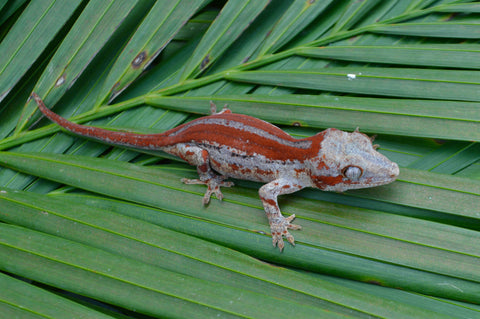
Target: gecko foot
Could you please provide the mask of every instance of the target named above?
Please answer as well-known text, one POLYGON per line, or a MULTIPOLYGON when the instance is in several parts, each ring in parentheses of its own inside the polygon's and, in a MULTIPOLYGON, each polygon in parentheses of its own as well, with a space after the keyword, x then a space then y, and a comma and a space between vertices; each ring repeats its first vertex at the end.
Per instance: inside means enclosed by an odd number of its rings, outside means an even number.
POLYGON ((208 186, 207 190, 204 196, 202 201, 204 205, 207 205, 209 202, 212 194, 214 194, 218 200, 223 200, 223 195, 219 187, 230 187, 234 185, 234 183, 229 181, 224 181, 225 177, 221 176, 216 176, 207 180, 203 181, 199 179, 189 179, 183 178, 181 181, 186 184, 203 184, 208 186))
POLYGON ((282 216, 276 219, 270 223, 272 237, 273 245, 275 248, 277 245, 281 252, 284 247, 283 235, 291 245, 295 245, 294 237, 289 233, 287 229, 300 230, 301 226, 294 224, 289 223, 295 219, 295 214, 293 214, 286 218, 282 216))

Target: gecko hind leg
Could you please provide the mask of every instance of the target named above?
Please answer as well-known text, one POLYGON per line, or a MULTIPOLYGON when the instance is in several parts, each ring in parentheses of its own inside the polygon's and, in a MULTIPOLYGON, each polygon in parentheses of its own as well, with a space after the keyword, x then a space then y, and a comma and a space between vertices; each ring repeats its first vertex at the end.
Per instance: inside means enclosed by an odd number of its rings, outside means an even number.
POLYGON ((234 185, 233 182, 225 181, 226 176, 219 175, 210 167, 210 159, 208 151, 195 145, 181 145, 171 149, 164 149, 169 153, 177 156, 185 160, 191 165, 196 166, 199 177, 198 179, 190 179, 184 178, 180 180, 186 184, 203 184, 207 186, 207 191, 206 191, 202 201, 204 205, 208 204, 212 195, 215 195, 217 199, 222 200, 223 195, 219 187, 230 187, 234 185))

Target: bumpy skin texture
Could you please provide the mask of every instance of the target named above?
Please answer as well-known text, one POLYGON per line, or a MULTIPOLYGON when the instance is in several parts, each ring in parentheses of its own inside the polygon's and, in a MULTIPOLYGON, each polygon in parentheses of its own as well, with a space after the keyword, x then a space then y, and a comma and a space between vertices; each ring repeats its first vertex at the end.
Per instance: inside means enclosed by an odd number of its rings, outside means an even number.
POLYGON ((294 246, 294 239, 287 229, 300 230, 301 226, 291 224, 295 214, 286 218, 281 214, 277 201, 279 195, 292 193, 307 187, 312 187, 327 191, 343 192, 349 189, 372 187, 393 182, 399 174, 399 167, 377 151, 369 137, 357 131, 350 133, 331 128, 305 139, 295 139, 277 127, 265 121, 245 115, 233 114, 227 108, 216 114, 216 106, 212 103, 212 115, 199 118, 160 134, 139 134, 112 131, 73 123, 47 109, 37 94, 33 93, 33 97, 44 115, 54 122, 73 133, 108 143, 141 149, 160 150, 176 156, 197 167, 199 179, 182 179, 185 184, 204 184, 208 187, 202 202, 207 205, 213 193, 219 199, 224 198, 219 188, 233 186, 232 182, 224 181, 228 177, 265 183, 259 190, 259 195, 264 207, 271 229, 274 246, 278 246, 281 251, 284 247, 283 236, 294 246))

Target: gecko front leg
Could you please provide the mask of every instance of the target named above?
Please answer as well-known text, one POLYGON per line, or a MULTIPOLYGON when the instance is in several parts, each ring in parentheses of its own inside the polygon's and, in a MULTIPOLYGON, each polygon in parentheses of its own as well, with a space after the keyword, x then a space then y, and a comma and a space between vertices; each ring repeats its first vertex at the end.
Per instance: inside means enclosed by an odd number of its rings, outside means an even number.
POLYGON ((226 177, 215 173, 210 166, 210 159, 208 151, 195 145, 183 144, 173 146, 164 148, 165 152, 178 156, 190 164, 197 167, 197 171, 199 175, 199 179, 191 179, 183 178, 181 181, 186 184, 203 184, 207 186, 207 190, 202 201, 204 205, 208 204, 213 193, 219 200, 223 200, 223 195, 221 192, 220 187, 230 187, 234 185, 233 182, 224 181, 226 177))
POLYGON ((281 252, 284 247, 283 236, 293 245, 295 245, 293 236, 288 231, 288 229, 298 230, 302 227, 291 223, 296 216, 293 214, 286 218, 282 215, 276 198, 280 195, 292 193, 305 187, 289 179, 284 178, 280 178, 262 186, 259 191, 260 198, 262 202, 269 221, 272 236, 273 246, 278 246, 281 252))

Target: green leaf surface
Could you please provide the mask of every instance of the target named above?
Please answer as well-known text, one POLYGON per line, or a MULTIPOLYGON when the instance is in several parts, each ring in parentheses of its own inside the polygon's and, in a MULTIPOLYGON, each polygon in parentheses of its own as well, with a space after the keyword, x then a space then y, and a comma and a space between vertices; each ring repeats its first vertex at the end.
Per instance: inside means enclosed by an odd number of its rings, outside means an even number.
POLYGON ((456 3, 443 6, 440 6, 436 7, 435 11, 442 12, 455 12, 476 13, 480 13, 480 4, 475 2, 476 3, 456 3))
POLYGON ((469 143, 471 144, 453 156, 446 161, 436 166, 432 171, 435 172, 445 174, 454 174, 461 170, 474 164, 480 160, 480 143, 469 143))
POLYGON ((23 280, 25 295, 11 295, 0 277, 0 313, 6 317, 68 317, 70 299, 83 304, 85 309, 119 318, 168 317, 308 317, 411 318, 475 318, 479 316, 479 219, 480 139, 478 55, 479 1, 452 0, 282 1, 118 1, 105 3, 92 0, 62 4, 58 1, 29 2, 14 0, 0 3, 0 85, 0 129, 0 259, 5 275, 23 280), (257 194, 260 184, 236 179, 236 187, 222 190, 226 199, 203 206, 204 185, 182 185, 181 177, 196 178, 195 168, 173 162, 174 158, 160 152, 141 153, 67 135, 45 118, 30 117, 36 109, 27 98, 35 90, 52 110, 75 122, 116 130, 149 133, 162 132, 210 111, 209 102, 228 106, 235 113, 248 114, 279 125, 294 137, 303 138, 329 127, 359 131, 377 136, 378 150, 401 167, 401 178, 389 185, 339 194, 308 189, 278 198, 284 216, 295 214, 302 231, 292 231, 297 246, 287 245, 282 253, 273 247, 268 222, 257 194), (58 296, 60 316, 43 301, 37 286, 58 296), (22 303, 29 290, 34 292, 28 305, 22 303))
POLYGON ((313 1, 295 0, 285 12, 285 14, 280 18, 271 32, 269 33, 260 50, 259 56, 262 56, 268 53, 273 53, 284 45, 300 32, 330 5, 331 0, 325 1, 313 1))
POLYGON ((427 170, 431 170, 445 162, 466 148, 468 148, 473 143, 453 141, 450 141, 445 143, 439 148, 431 152, 414 162, 408 166, 409 168, 427 170))
POLYGON ((377 6, 380 1, 378 0, 368 0, 364 1, 356 1, 350 2, 348 6, 341 17, 337 21, 337 22, 333 28, 332 32, 337 32, 343 30, 347 30, 353 25, 363 18, 365 14, 369 12, 373 7, 377 6))
MULTIPOLYGON (((227 258, 221 260, 225 268, 247 274, 257 278, 263 278, 275 283, 320 298, 351 309, 355 309, 372 315, 390 317, 401 317, 406 315, 419 316, 423 313, 415 311, 415 315, 409 311, 414 311, 411 307, 404 308, 406 304, 420 308, 426 309, 426 304, 431 302, 426 299, 421 301, 416 298, 409 298, 410 293, 403 293, 397 290, 382 288, 378 286, 364 285, 347 280, 341 280, 309 273, 302 277, 297 270, 293 273, 275 266, 271 267, 264 263, 258 263, 249 257, 244 268, 239 262, 245 259, 236 257, 235 259, 227 258), (385 296, 389 300, 396 300, 393 304, 384 300, 385 296), (354 288, 354 290, 344 289, 347 287, 354 288), (330 283, 334 283, 333 287, 330 283)), ((223 231, 217 223, 213 222, 211 226, 204 223, 208 219, 215 218, 211 214, 224 215, 224 211, 215 212, 210 210, 205 216, 211 216, 206 218, 201 218, 196 222, 189 217, 185 218, 177 213, 169 213, 148 207, 110 199, 85 195, 60 195, 59 197, 71 202, 88 205, 97 208, 106 208, 124 215, 135 217, 156 224, 164 224, 171 227, 176 228, 189 235, 194 235, 212 239, 217 242, 220 236, 215 236, 216 232, 225 235, 223 241, 232 243, 236 241, 234 234, 239 234, 239 241, 249 242, 251 235, 242 236, 237 230, 231 228, 223 231), (197 226, 198 222, 203 222, 202 226, 197 226)), ((408 271, 399 275, 398 279, 404 280, 408 277, 415 281, 428 283, 427 276, 430 280, 436 277, 424 272, 418 273, 418 280, 409 276, 416 276, 414 271, 408 271)), ((437 311, 443 314, 448 313, 457 316, 462 316, 460 309, 450 309, 444 305, 433 302, 431 310, 437 311)), ((359 260, 346 260, 338 264, 339 268, 343 268, 345 264, 357 264, 359 260)), ((201 255, 204 258, 211 255, 209 263, 219 263, 215 260, 218 255, 214 254, 201 255)), ((325 258, 325 252, 317 251, 321 259, 325 258)), ((383 273, 390 273, 385 266, 380 268, 383 273)), ((254 240, 252 247, 258 247, 260 243, 254 240)), ((375 280, 371 273, 365 280, 375 280)), ((374 269, 375 262, 369 261, 369 265, 374 269)), ((449 279, 444 277, 442 279, 453 284, 449 279)), ((245 246, 245 242, 239 244, 239 247, 245 246)), ((477 315, 470 312, 471 317, 477 315)), ((410 225, 404 225, 406 229, 410 225)), ((336 255, 332 253, 330 257, 336 255)))
MULTIPOLYGON (((95 57, 124 23, 131 19, 135 20, 142 5, 138 5, 136 1, 121 0, 112 2, 92 1, 87 5, 69 34, 62 43, 51 60, 45 71, 35 86, 34 91, 45 99, 45 103, 53 105, 63 96, 68 89, 72 87, 88 66, 95 57)), ((36 105, 33 100, 25 105, 22 116, 22 120, 18 123, 16 132, 22 131, 36 110, 36 105)))
POLYGON ((4 311, 6 304, 18 310, 18 317, 7 317, 10 318, 27 318, 31 317, 52 318, 64 318, 68 317, 81 318, 111 318, 111 317, 61 297, 57 295, 14 278, 2 273, 0 273, 0 300, 0 309, 2 309, 2 316, 7 315, 4 311))
POLYGON ((390 185, 382 186, 385 191, 379 192, 372 189, 366 189, 351 191, 351 193, 360 196, 365 196, 388 202, 400 204, 408 206, 423 208, 445 213, 458 215, 475 219, 480 219, 480 207, 478 204, 480 200, 480 182, 475 180, 443 174, 435 174, 418 170, 402 169, 401 174, 395 186, 390 185))
MULTIPOLYGON (((270 295, 280 296, 303 304, 348 314, 360 315, 365 314, 381 316, 388 314, 400 317, 411 315, 419 316, 434 315, 409 302, 399 303, 392 307, 376 291, 366 294, 361 287, 351 288, 339 283, 331 283, 320 277, 314 277, 263 263, 239 253, 198 239, 143 222, 135 218, 130 218, 98 207, 105 206, 121 210, 129 215, 146 219, 156 216, 162 218, 165 213, 126 203, 82 196, 54 196, 34 195, 35 205, 30 204, 32 194, 6 191, 1 194, 2 207, 6 207, 0 216, 1 220, 31 228, 108 251, 177 273, 252 291, 263 295, 267 290, 270 295), (75 202, 74 211, 70 210, 72 201, 75 202), (88 206, 84 204, 85 200, 89 202, 88 206)), ((452 308, 438 303, 439 308, 452 308)))
MULTIPOLYGON (((395 235, 391 232, 393 222, 387 218, 384 225, 376 224, 371 230, 361 213, 357 225, 349 223, 355 220, 350 209, 342 227, 335 221, 325 222, 317 217, 318 204, 307 201, 294 202, 295 206, 282 205, 286 212, 301 216, 304 230, 297 235, 297 247, 286 255, 280 255, 268 244, 270 237, 249 238, 248 232, 236 231, 236 236, 232 237, 233 227, 240 227, 250 231, 255 230, 268 231, 263 215, 259 220, 257 209, 258 201, 256 192, 238 196, 234 191, 224 191, 229 200, 221 205, 216 202, 211 204, 208 212, 198 209, 201 204, 202 193, 191 194, 195 189, 179 183, 180 176, 162 178, 163 172, 119 162, 68 156, 55 156, 39 154, 0 153, 0 160, 3 165, 77 187, 115 197, 175 211, 180 210, 174 203, 182 198, 185 202, 181 210, 188 209, 196 218, 211 219, 210 214, 217 213, 214 223, 229 226, 204 233, 205 227, 188 227, 193 221, 185 220, 168 224, 179 232, 188 228, 187 233, 218 241, 238 249, 256 251, 272 261, 290 264, 293 258, 302 258, 305 254, 317 256, 304 265, 310 270, 319 268, 325 270, 331 267, 340 271, 348 256, 363 256, 364 260, 356 258, 357 276, 375 278, 381 282, 387 280, 374 269, 384 268, 389 264, 397 264, 392 273, 401 274, 401 266, 416 269, 425 269, 432 273, 442 274, 443 279, 430 279, 436 282, 440 280, 454 281, 457 288, 459 284, 463 292, 460 297, 451 291, 443 292, 435 288, 439 294, 446 294, 450 297, 476 300, 470 293, 474 282, 480 282, 479 258, 474 239, 479 233, 453 228, 440 232, 429 226, 432 231, 428 236, 420 223, 413 222, 401 232, 395 235), (329 253, 330 250, 348 253, 338 255, 329 253), (237 203, 246 202, 246 207, 236 207, 237 203), (122 188, 111 189, 110 185, 122 185, 122 188), (452 238, 448 241, 442 233, 448 233, 452 238), (417 239, 413 239, 413 234, 425 234, 417 239), (437 262, 445 259, 451 260, 448 264, 437 262), (329 264, 338 258, 338 265, 329 264), (375 265, 371 260, 384 261, 375 265), (325 254, 331 257, 317 259, 325 254), (227 217, 224 213, 225 209, 230 212, 227 217), (452 277, 464 279, 457 282, 452 277), (246 214, 251 215, 250 219, 245 219, 246 214), (131 189, 138 190, 132 194, 131 189)), ((451 203, 449 194, 459 192, 474 193, 479 184, 448 176, 446 180, 436 174, 426 173, 430 184, 425 186, 426 180, 416 175, 410 175, 411 179, 407 186, 414 185, 416 194, 431 194, 442 183, 444 210, 457 210, 467 207, 470 203, 461 202, 451 203), (451 181, 449 189, 445 189, 445 181, 451 181)), ((408 274, 394 284, 418 290, 417 275, 404 269, 408 274)), ((392 191, 387 186, 380 188, 368 197, 383 200, 395 198, 395 183, 392 191)), ((432 287, 419 285, 431 294, 432 287)), ((338 210, 333 216, 343 215, 338 210)), ((204 188, 200 186, 198 191, 203 192, 204 188)), ((399 221, 400 226, 406 221, 399 221)), ((374 223, 381 221, 377 218, 374 223)))
POLYGON ((279 297, 275 298, 269 296, 201 280, 169 271, 85 245, 42 233, 10 225, 0 224, 0 269, 81 294, 96 298, 114 304, 121 304, 134 311, 155 316, 186 316, 197 318, 208 316, 245 317, 270 318, 273 313, 306 316, 337 317, 339 316, 313 307, 308 307, 279 297), (29 271, 29 265, 35 265, 35 271, 29 271), (50 270, 51 274, 44 275, 45 268, 50 270), (17 262, 23 259, 23 264, 17 262))
POLYGON ((356 61, 379 63, 411 65, 441 67, 447 67, 463 69, 480 69, 480 51, 478 46, 460 45, 446 45, 442 44, 436 45, 425 45, 406 45, 384 46, 335 46, 316 48, 302 48, 296 51, 299 55, 316 58, 325 58, 337 60, 356 61), (415 59, 411 59, 414 55, 415 59))
POLYGON ((480 24, 476 23, 458 23, 450 22, 446 23, 430 22, 428 23, 409 23, 386 25, 377 25, 370 29, 371 32, 392 35, 428 37, 450 38, 471 39, 480 39, 480 24))
POLYGON ((452 100, 471 101, 480 101, 480 73, 476 71, 454 71, 419 69, 386 68, 346 67, 344 68, 329 68, 322 70, 305 71, 301 70, 281 71, 255 71, 233 72, 224 75, 228 80, 258 84, 317 90, 385 96, 393 96, 397 97, 452 100))
MULTIPOLYGON (((0 4, 0 25, 4 24, 4 23, 15 14, 20 7, 24 5, 27 0, 14 0, 6 1, 8 0, 3 0, 0 4)), ((7 26, 3 25, 2 27, 6 27, 7 26)))
POLYGON ((69 2, 55 1, 35 1, 29 4, 10 31, 0 43, 0 85, 0 102, 3 100, 28 71, 55 37, 61 30, 66 22, 82 2, 79 0, 74 0, 69 2))
POLYGON ((366 98, 339 96, 290 94, 278 96, 252 95, 248 96, 242 95, 206 97, 165 97, 153 94, 146 97, 146 103, 174 110, 187 110, 195 113, 208 114, 209 110, 208 104, 211 99, 218 105, 223 105, 227 104, 234 113, 248 114, 278 124, 323 128, 333 127, 348 130, 353 130, 357 127, 366 132, 413 136, 424 136, 460 140, 480 140, 480 116, 477 103, 444 101, 440 104, 436 102, 421 100, 366 98))
MULTIPOLYGON (((178 0, 176 1, 160 1, 156 2, 132 36, 129 42, 125 47, 113 66, 104 84, 106 93, 110 95, 106 100, 112 100, 140 75, 162 51, 194 13, 209 1, 203 0, 178 0)), ((99 98, 99 102, 104 102, 102 98, 99 98)))
POLYGON ((259 14, 271 0, 248 0, 246 1, 228 1, 208 30, 198 45, 195 51, 185 66, 182 76, 182 80, 195 77, 211 65, 221 56, 224 52, 243 32, 252 22, 258 14, 259 14))

